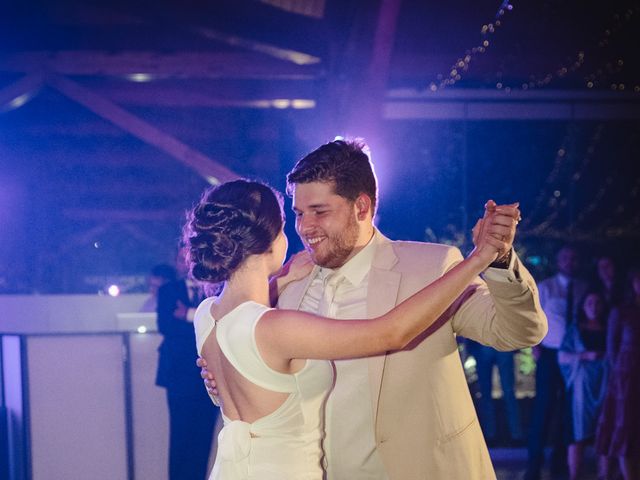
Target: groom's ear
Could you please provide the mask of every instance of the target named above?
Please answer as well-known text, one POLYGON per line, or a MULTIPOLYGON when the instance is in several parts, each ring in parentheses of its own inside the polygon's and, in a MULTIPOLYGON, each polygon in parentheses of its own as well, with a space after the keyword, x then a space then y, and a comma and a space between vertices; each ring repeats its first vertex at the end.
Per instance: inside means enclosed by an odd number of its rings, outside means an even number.
POLYGON ((355 202, 356 213, 358 221, 363 221, 367 219, 367 217, 371 212, 371 208, 372 204, 371 200, 369 196, 363 193, 362 193, 356 198, 355 202))

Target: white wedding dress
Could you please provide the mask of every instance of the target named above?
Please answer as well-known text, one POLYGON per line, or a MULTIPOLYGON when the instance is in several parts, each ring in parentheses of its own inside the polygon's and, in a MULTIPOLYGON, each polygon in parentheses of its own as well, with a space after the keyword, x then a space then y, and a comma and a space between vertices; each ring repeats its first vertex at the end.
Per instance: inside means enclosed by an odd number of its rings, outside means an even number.
POLYGON ((261 358, 255 340, 255 327, 262 316, 269 308, 254 302, 242 303, 226 315, 217 320, 212 317, 210 310, 215 298, 208 298, 201 303, 195 315, 194 324, 199 355, 205 341, 216 325, 217 342, 223 354, 239 373, 256 385, 275 392, 289 393, 287 400, 274 412, 251 423, 228 419, 222 410, 224 426, 218 437, 216 461, 209 480, 319 480, 323 479, 322 458, 322 443, 324 427, 324 402, 333 382, 333 370, 329 361, 307 360, 305 367, 295 374, 286 374, 274 371, 261 358))

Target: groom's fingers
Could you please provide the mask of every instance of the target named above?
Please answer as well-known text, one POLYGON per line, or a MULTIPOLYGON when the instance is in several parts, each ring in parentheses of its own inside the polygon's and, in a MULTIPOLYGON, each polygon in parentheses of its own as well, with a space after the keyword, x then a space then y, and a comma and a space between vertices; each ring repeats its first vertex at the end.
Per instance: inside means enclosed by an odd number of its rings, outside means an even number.
POLYGON ((519 202, 509 204, 496 206, 496 211, 502 216, 509 217, 517 223, 521 220, 521 212, 519 208, 519 202))
POLYGON ((486 218, 490 213, 494 212, 497 206, 496 202, 494 200, 490 199, 485 203, 485 210, 483 218, 486 218))

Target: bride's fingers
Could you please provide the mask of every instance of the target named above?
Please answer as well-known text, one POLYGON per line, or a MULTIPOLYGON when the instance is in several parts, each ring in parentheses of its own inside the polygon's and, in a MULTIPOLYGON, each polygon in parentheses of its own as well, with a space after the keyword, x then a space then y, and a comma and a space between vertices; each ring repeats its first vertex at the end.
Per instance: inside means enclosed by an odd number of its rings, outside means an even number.
POLYGON ((482 231, 483 225, 483 219, 478 219, 476 223, 472 229, 472 240, 475 246, 477 243, 479 238, 482 231))
POLYGON ((486 244, 487 244, 496 249, 496 253, 499 253, 504 252, 507 250, 508 246, 507 242, 503 241, 503 239, 501 238, 497 238, 489 234, 486 238, 486 244))

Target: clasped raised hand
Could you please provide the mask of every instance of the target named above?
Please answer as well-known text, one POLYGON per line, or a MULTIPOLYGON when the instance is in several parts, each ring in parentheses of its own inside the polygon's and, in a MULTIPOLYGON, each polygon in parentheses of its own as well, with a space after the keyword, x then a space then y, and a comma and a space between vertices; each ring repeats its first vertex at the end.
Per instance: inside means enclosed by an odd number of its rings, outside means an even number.
POLYGON ((494 200, 489 200, 485 205, 485 210, 483 218, 478 220, 472 231, 475 248, 473 254, 478 256, 485 261, 489 260, 487 265, 495 261, 506 257, 511 250, 515 236, 516 229, 517 225, 521 218, 521 213, 519 209, 519 203, 508 204, 504 205, 497 205, 494 200))

